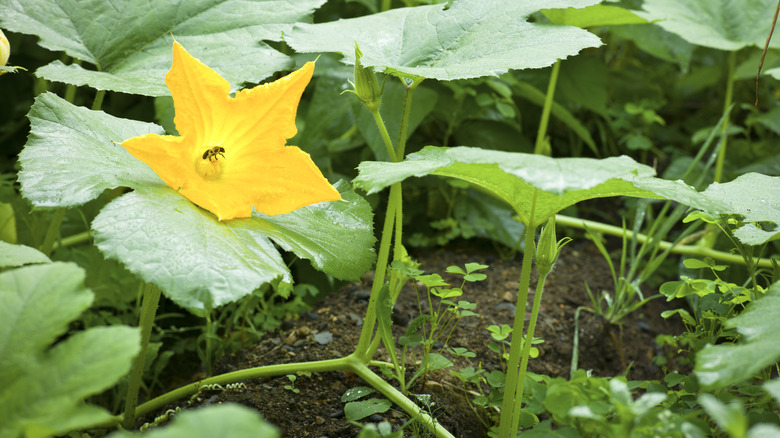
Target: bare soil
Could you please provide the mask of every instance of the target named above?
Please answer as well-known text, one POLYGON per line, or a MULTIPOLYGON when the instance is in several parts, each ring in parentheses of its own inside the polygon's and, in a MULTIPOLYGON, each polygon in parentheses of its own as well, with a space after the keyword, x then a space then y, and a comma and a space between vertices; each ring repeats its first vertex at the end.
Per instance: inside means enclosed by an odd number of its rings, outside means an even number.
MULTIPOLYGON (((280 428, 284 437, 355 437, 360 429, 346 421, 341 396, 348 388, 367 385, 357 377, 338 371, 298 377, 294 385, 301 392, 295 393, 283 387, 291 383, 285 376, 245 382, 246 388, 202 393, 195 405, 234 402, 255 408, 268 420, 280 428)), ((223 360, 217 372, 226 372, 264 365, 338 358, 354 352, 370 292, 370 277, 363 282, 350 284, 322 300, 315 309, 288 322, 257 345, 223 360)), ((520 256, 513 260, 502 260, 492 251, 468 246, 421 251, 413 255, 427 273, 438 273, 454 284, 459 284, 458 278, 444 274, 448 266, 476 262, 490 266, 485 281, 466 284, 462 298, 477 304, 478 317, 463 318, 448 345, 452 347, 464 347, 477 354, 474 358, 450 358, 455 364, 454 370, 480 364, 486 370, 500 369, 499 356, 486 347, 491 339, 486 327, 493 324, 512 324, 520 274, 520 256)), ((586 281, 593 291, 611 290, 612 280, 607 265, 589 241, 565 247, 545 287, 535 336, 546 340, 539 346, 540 356, 529 363, 529 371, 550 376, 568 376, 571 363, 575 310, 589 304, 584 286, 586 281)), ((656 299, 626 318, 621 326, 606 325, 602 319, 588 312, 580 312, 579 366, 598 376, 626 375, 631 379, 649 380, 663 378, 661 370, 653 364, 653 357, 660 354, 654 338, 659 334, 679 334, 683 329, 678 320, 664 320, 658 315, 671 307, 662 299, 656 299)), ((447 370, 441 370, 413 391, 431 394, 435 403, 437 419, 456 437, 486 437, 490 413, 471 410, 465 397, 463 387, 447 370)), ((394 311, 394 329, 401 333, 419 311, 414 287, 407 287, 399 298, 394 311)), ((397 408, 374 416, 367 421, 388 421, 400 427, 409 418, 397 408)), ((380 346, 376 359, 386 360, 385 353, 380 346)), ((528 300, 532 302, 535 283, 534 278, 528 300)))

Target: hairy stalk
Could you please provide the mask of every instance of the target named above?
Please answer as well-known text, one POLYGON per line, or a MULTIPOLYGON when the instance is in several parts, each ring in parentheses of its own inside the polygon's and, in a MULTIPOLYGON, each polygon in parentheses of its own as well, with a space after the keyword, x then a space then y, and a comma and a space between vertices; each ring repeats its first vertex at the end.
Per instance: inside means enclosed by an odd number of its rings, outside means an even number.
MULTIPOLYGON (((561 60, 558 60, 553 66, 551 72, 544 104, 538 129, 535 146, 534 147, 534 154, 543 154, 544 139, 546 138, 548 125, 558 77, 559 75, 561 60)), ((546 155, 551 155, 551 147, 550 149, 546 155)))
POLYGON ((136 405, 139 391, 142 380, 146 354, 161 292, 159 288, 151 283, 147 283, 144 290, 139 326, 141 330, 141 347, 138 355, 134 358, 130 375, 125 403, 123 422, 124 428, 129 429, 133 428, 136 416, 136 405))
POLYGON ((174 390, 141 405, 136 409, 136 413, 141 416, 157 410, 175 401, 196 393, 202 386, 216 384, 224 385, 253 379, 279 376, 301 372, 352 371, 373 387, 378 390, 389 399, 427 427, 439 438, 452 438, 451 434, 428 415, 421 411, 417 405, 368 368, 365 361, 353 354, 342 358, 308 362, 271 365, 236 371, 204 379, 174 390))
POLYGON ((436 438, 454 438, 452 434, 443 427, 439 425, 436 420, 419 408, 420 407, 385 381, 378 375, 372 371, 362 362, 354 359, 351 363, 351 370, 365 381, 378 390, 386 397, 409 414, 412 418, 421 423, 432 432, 436 438))
MULTIPOLYGON (((384 284, 389 260, 386 254, 382 259, 378 258, 371 295, 360 339, 358 344, 357 355, 366 361, 370 360, 379 345, 379 335, 365 349, 364 348, 373 330, 376 319, 376 297, 384 284), (381 266, 382 274, 380 278, 380 262, 385 264, 381 266)), ((392 184, 388 200, 388 205, 381 239, 382 243, 387 242, 389 252, 389 241, 393 233, 392 229, 393 215, 395 219, 394 260, 398 260, 403 256, 402 245, 403 216, 402 209, 403 199, 401 182, 392 184), (390 206, 394 206, 391 212, 390 206)), ((406 92, 403 109, 398 144, 394 157, 396 162, 403 160, 411 110, 412 95, 414 91, 423 79, 419 78, 406 85, 406 92)), ((375 119, 385 142, 387 148, 391 148, 389 136, 380 116, 375 115, 375 119)), ((391 275, 391 297, 394 302, 402 285, 391 275)), ((380 257, 382 249, 380 242, 380 257)))
POLYGON ((222 374, 204 379, 176 389, 151 400, 137 407, 136 412, 139 417, 159 409, 177 400, 195 394, 203 385, 217 384, 224 385, 258 378, 279 376, 301 372, 320 372, 346 370, 350 369, 349 362, 355 360, 350 356, 342 358, 298 363, 280 364, 258 367, 222 374))
POLYGON ((536 324, 538 317, 544 285, 547 275, 543 277, 539 278, 536 289, 533 303, 532 312, 523 347, 522 356, 519 374, 524 377, 517 380, 517 385, 518 403, 515 407, 512 419, 512 425, 511 430, 518 430, 521 409, 520 402, 524 389, 525 374, 526 374, 536 324))
POLYGON ((535 189, 532 201, 531 213, 526 224, 526 239, 521 270, 521 274, 513 326, 512 339, 510 345, 510 353, 507 365, 506 381, 499 424, 499 438, 514 438, 516 431, 511 429, 514 416, 514 410, 520 408, 523 393, 517 393, 519 379, 525 380, 525 373, 519 376, 519 368, 521 353, 522 334, 524 330, 525 314, 533 260, 535 252, 535 246, 534 237, 536 228, 534 224, 537 193, 535 189))
POLYGON ((376 319, 376 306, 379 293, 385 281, 386 273, 389 260, 390 245, 392 237, 396 206, 394 193, 402 188, 400 183, 396 183, 391 186, 380 243, 380 244, 371 292, 365 318, 356 350, 356 354, 365 361, 369 360, 372 353, 371 346, 371 339, 375 327, 376 319))

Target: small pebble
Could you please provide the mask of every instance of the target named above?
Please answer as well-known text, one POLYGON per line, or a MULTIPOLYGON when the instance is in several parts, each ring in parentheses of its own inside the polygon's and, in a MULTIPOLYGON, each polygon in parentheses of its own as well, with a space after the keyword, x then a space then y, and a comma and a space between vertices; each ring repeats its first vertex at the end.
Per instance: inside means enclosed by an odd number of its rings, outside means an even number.
POLYGON ((360 328, 363 324, 363 318, 358 315, 354 313, 349 313, 349 315, 350 319, 355 321, 355 325, 360 328))
POLYGON ((499 310, 504 310, 504 309, 508 310, 513 313, 515 312, 516 308, 517 307, 513 304, 508 302, 503 302, 505 303, 500 303, 494 307, 499 310))
POLYGON ((313 337, 316 342, 321 345, 326 345, 333 341, 333 336, 331 332, 327 331, 316 333, 313 337))
POLYGON ((381 415, 377 414, 374 414, 369 417, 369 419, 370 421, 375 422, 379 422, 383 420, 383 418, 381 415))

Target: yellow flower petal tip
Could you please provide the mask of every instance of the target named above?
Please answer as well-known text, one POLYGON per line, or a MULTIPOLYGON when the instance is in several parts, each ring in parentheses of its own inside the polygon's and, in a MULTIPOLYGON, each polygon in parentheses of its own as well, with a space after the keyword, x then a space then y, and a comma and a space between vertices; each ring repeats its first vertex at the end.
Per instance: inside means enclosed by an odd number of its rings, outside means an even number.
POLYGON ((195 204, 213 213, 220 221, 252 216, 252 209, 268 215, 284 214, 311 204, 342 199, 339 193, 324 177, 307 153, 295 146, 286 146, 286 141, 296 134, 295 117, 300 99, 313 74, 314 62, 309 62, 298 70, 276 81, 239 91, 231 98, 229 82, 186 51, 178 42, 174 42, 172 67, 166 76, 166 83, 172 94, 176 114, 174 121, 180 136, 165 136, 150 134, 125 140, 122 145, 135 157, 150 166, 165 182, 195 204))
POLYGON ((0 66, 5 66, 10 56, 10 45, 8 40, 1 29, 0 32, 0 66))

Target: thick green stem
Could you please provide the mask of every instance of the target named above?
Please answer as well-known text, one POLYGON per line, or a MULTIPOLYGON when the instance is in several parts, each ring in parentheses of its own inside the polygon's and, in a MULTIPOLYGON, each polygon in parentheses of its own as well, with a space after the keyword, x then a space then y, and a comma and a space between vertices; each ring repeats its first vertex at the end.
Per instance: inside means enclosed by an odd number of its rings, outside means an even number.
POLYGON ((62 238, 59 242, 55 242, 53 249, 58 249, 56 248, 63 247, 74 246, 83 243, 87 242, 92 239, 91 231, 86 231, 77 234, 62 238))
POLYGON ((64 218, 66 211, 62 208, 55 211, 52 216, 44 241, 39 249, 43 253, 48 256, 50 255, 54 247, 55 241, 59 235, 60 227, 64 218))
POLYGON ((545 141, 554 95, 559 74, 561 61, 559 59, 553 66, 552 68, 545 100, 538 129, 536 141, 534 149, 534 154, 543 154, 545 141))
MULTIPOLYGON (((733 92, 735 79, 736 57, 736 51, 729 52, 726 91, 724 102, 724 113, 730 108, 733 98, 733 92)), ((726 132, 730 121, 726 119, 722 127, 721 134, 722 132, 721 144, 716 163, 714 181, 719 183, 722 179, 727 146, 727 137, 726 132)))
POLYGON ((379 130, 387 151, 391 161, 396 162, 398 161, 397 156, 385 124, 378 109, 376 109, 371 111, 379 130))
POLYGON ((215 384, 224 385, 259 378, 293 374, 300 372, 321 372, 343 370, 349 369, 352 360, 351 356, 341 358, 299 363, 280 364, 241 370, 204 379, 179 388, 175 390, 162 395, 139 406, 136 410, 137 416, 142 416, 160 409, 173 402, 196 393, 202 386, 215 384))
POLYGON ((408 413, 411 417, 416 418, 433 432, 438 438, 452 438, 451 434, 427 414, 421 411, 417 405, 367 367, 366 363, 360 358, 354 355, 350 355, 342 358, 298 363, 280 364, 259 367, 227 373, 198 381, 162 395, 139 406, 136 411, 139 417, 160 409, 173 402, 196 393, 204 386, 217 384, 223 385, 260 378, 272 377, 303 372, 352 371, 398 406, 408 413))
MULTIPOLYGON (((370 342, 376 320, 376 303, 378 294, 385 282, 387 267, 389 260, 389 247, 393 232, 393 222, 395 222, 395 232, 394 259, 398 259, 402 253, 402 229, 403 225, 402 216, 402 187, 400 182, 391 185, 387 208, 373 284, 365 319, 356 351, 357 357, 363 359, 366 363, 370 360, 379 344, 378 339, 370 342)), ((385 125, 378 111, 372 111, 381 134, 392 160, 396 162, 403 160, 411 109, 411 101, 413 92, 422 81, 420 78, 407 85, 397 150, 393 154, 391 141, 385 125)))
MULTIPOLYGON (((405 148, 412 105, 412 99, 414 90, 418 87, 423 80, 423 78, 419 78, 414 80, 406 86, 406 91, 403 109, 397 149, 396 154, 398 161, 403 161, 405 154, 405 148)), ((406 84, 405 79, 404 82, 406 84)))
POLYGON ((136 405, 139 391, 142 380, 147 350, 160 296, 160 292, 159 288, 152 284, 147 284, 144 290, 139 326, 141 330, 141 348, 132 365, 125 402, 123 425, 126 429, 131 429, 134 425, 136 417, 136 405))
POLYGON ((516 308, 509 357, 507 364, 507 371, 499 427, 499 438, 514 438, 516 431, 512 429, 512 425, 515 409, 520 409, 522 393, 517 394, 518 379, 525 380, 525 373, 519 375, 522 338, 524 328, 525 316, 533 260, 535 252, 535 227, 534 222, 537 197, 537 191, 534 191, 531 210, 525 230, 526 236, 516 308))
POLYGON ((391 187, 381 238, 370 298, 368 305, 356 351, 357 356, 361 358, 365 361, 369 361, 371 351, 370 347, 371 339, 373 333, 376 320, 376 309, 377 299, 380 291, 385 282, 386 273, 389 260, 390 245, 393 233, 393 226, 396 208, 394 192, 401 190, 401 183, 395 183, 391 187))
POLYGON ((105 90, 98 90, 94 99, 92 107, 92 110, 100 110, 102 109, 102 105, 105 94, 105 90))
POLYGON ((352 359, 351 368, 356 374, 373 387, 378 390, 386 397, 409 414, 412 418, 426 426, 429 430, 433 432, 435 437, 440 438, 454 438, 452 434, 450 433, 428 414, 422 411, 417 404, 413 402, 371 370, 361 361, 352 359))
MULTIPOLYGON (((734 264, 745 264, 746 262, 742 256, 712 249, 701 245, 678 245, 665 241, 660 241, 658 244, 658 250, 666 250, 671 248, 670 252, 678 254, 702 257, 710 257, 716 260, 734 264)), ((623 236, 623 228, 588 220, 566 216, 558 214, 556 217, 556 223, 563 225, 584 229, 588 228, 599 233, 611 235, 619 237, 623 236)), ((772 267, 771 260, 767 258, 758 258, 755 261, 757 267, 768 268, 772 267)), ((638 243, 644 243, 652 239, 645 234, 637 233, 635 237, 638 243)), ((632 233, 629 229, 627 232, 632 233)))
MULTIPOLYGON (((547 275, 539 279, 537 285, 533 303, 532 312, 525 338, 521 359, 519 375, 524 377, 517 380, 517 389, 516 393, 522 395, 524 390, 524 382, 531 349, 542 296, 545 282, 547 275)), ((518 430, 521 410, 519 402, 515 407, 512 420, 512 425, 511 430, 518 430)))

